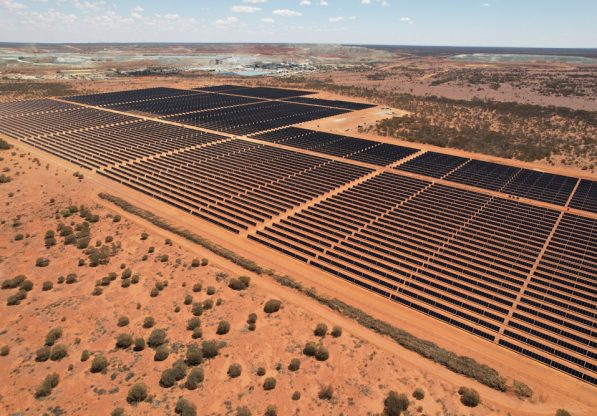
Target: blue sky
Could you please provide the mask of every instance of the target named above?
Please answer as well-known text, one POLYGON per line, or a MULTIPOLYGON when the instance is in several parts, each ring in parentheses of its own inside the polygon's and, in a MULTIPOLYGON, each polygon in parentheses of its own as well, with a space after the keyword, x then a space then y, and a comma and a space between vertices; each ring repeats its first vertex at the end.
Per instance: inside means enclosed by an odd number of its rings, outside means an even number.
POLYGON ((0 41, 12 42, 277 42, 391 44, 482 46, 597 47, 597 0, 235 0, 96 0, 0 0, 0 41))

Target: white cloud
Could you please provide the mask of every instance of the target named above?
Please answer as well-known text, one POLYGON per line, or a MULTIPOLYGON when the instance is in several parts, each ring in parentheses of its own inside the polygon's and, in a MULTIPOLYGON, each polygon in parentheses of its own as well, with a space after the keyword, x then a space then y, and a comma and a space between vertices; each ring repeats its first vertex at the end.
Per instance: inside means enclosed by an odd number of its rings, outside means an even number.
POLYGON ((403 22, 410 24, 414 24, 414 23, 410 17, 402 17, 401 16, 400 21, 403 22))
POLYGON ((309 0, 301 0, 299 5, 302 6, 307 6, 311 5, 311 1, 309 0))
POLYGON ((484 3, 480 5, 482 6, 480 7, 489 7, 492 5, 489 3, 484 3))
POLYGON ((267 2, 267 0, 242 0, 242 3, 255 4, 262 4, 267 2))
POLYGON ((277 9, 272 12, 273 15, 276 15, 286 17, 295 17, 302 16, 302 13, 297 11, 286 9, 277 9))
POLYGON ((237 17, 233 16, 229 16, 225 19, 219 19, 214 22, 215 26, 222 28, 228 27, 238 23, 239 19, 237 17))
POLYGON ((346 20, 356 20, 356 16, 351 16, 347 17, 341 16, 337 16, 339 17, 332 17, 328 19, 330 21, 328 22, 335 23, 340 22, 346 20))
POLYGON ((19 3, 12 0, 0 0, 0 7, 4 8, 10 11, 14 11, 23 10, 28 8, 28 6, 22 3, 19 3))
POLYGON ((327 6, 330 4, 325 0, 320 0, 320 1, 319 5, 322 6, 327 6))
POLYGON ((136 6, 133 10, 135 12, 139 13, 144 11, 144 8, 140 6, 136 6))
POLYGON ((265 18, 260 19, 262 22, 272 24, 270 23, 274 23, 276 21, 272 18, 267 17, 265 18))
POLYGON ((259 7, 248 6, 240 5, 234 5, 230 8, 232 12, 237 13, 253 13, 257 12, 261 10, 259 7))

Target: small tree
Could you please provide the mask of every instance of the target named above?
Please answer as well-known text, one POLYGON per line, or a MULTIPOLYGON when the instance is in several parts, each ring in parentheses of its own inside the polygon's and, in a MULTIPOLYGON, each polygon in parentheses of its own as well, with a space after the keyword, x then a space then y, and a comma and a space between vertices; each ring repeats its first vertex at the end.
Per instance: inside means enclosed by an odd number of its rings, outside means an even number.
POLYGON ((204 358, 209 359, 216 357, 218 354, 218 346, 216 342, 217 341, 204 341, 202 344, 202 348, 203 356, 204 358))
POLYGON ((58 344, 54 346, 51 348, 50 359, 53 361, 59 361, 68 355, 68 350, 66 345, 62 344, 58 344))
POLYGON ((299 370, 301 362, 300 363, 300 359, 296 358, 292 359, 288 367, 289 370, 294 372, 299 370))
POLYGON ((103 371, 108 367, 109 363, 107 359, 102 355, 96 355, 92 361, 90 369, 91 373, 99 373, 103 371))
POLYGON ((155 349, 154 360, 154 361, 158 361, 158 362, 166 360, 168 357, 170 352, 167 346, 163 345, 160 346, 155 349))
POLYGON ((331 332, 331 335, 336 338, 340 337, 342 334, 342 328, 338 326, 334 326, 331 332))
POLYGON ((145 348, 145 342, 144 338, 138 337, 134 339, 134 351, 139 352, 139 351, 143 351, 145 348))
POLYGON ((191 345, 187 348, 186 357, 186 363, 191 366, 196 366, 202 363, 203 359, 203 351, 196 345, 191 345))
POLYGON ((264 416, 277 416, 277 410, 276 406, 273 405, 269 405, 266 409, 264 416))
POLYGON ((331 400, 333 397, 333 387, 330 385, 326 385, 328 386, 323 386, 320 390, 318 395, 319 399, 324 400, 331 400))
POLYGON ((388 416, 401 416, 402 412, 406 411, 409 405, 408 397, 404 394, 399 394, 394 391, 390 391, 388 395, 384 401, 384 414, 388 416))
POLYGON ((413 393, 412 396, 417 400, 423 400, 425 396, 425 391, 421 388, 416 388, 413 393))
POLYGON ((125 316, 122 316, 118 318, 118 320, 117 324, 119 327, 123 327, 128 325, 130 321, 129 322, 129 318, 125 316))
POLYGON ((136 405, 138 403, 143 401, 147 398, 148 394, 147 388, 145 384, 141 383, 137 383, 131 387, 128 392, 127 397, 127 402, 132 405, 136 405))
POLYGON ((272 377, 269 377, 265 379, 263 386, 264 390, 271 390, 275 389, 277 383, 276 379, 272 377))
POLYGON ((316 336, 323 337, 327 334, 328 328, 326 324, 322 323, 321 323, 317 325, 314 331, 314 335, 316 336))
POLYGON ((267 301, 264 306, 264 310, 267 314, 271 314, 279 311, 279 310, 281 306, 281 301, 272 299, 267 301))
POLYGON ((187 323, 187 330, 189 330, 191 331, 201 326, 201 322, 199 318, 197 317, 192 317, 187 323))
POLYGON ((175 370, 171 368, 170 368, 163 371, 159 382, 160 386, 165 388, 169 388, 175 385, 176 381, 175 370))
POLYGON ((162 345, 166 342, 166 331, 162 329, 155 329, 157 330, 153 330, 148 339, 147 344, 150 348, 156 348, 162 345))
POLYGON ((148 329, 153 327, 155 325, 155 321, 153 317, 146 317, 144 320, 143 324, 143 328, 144 328, 148 329))
POLYGON ((51 348, 47 346, 44 346, 36 351, 36 359, 34 359, 38 362, 43 362, 47 361, 50 357, 51 352, 51 348))
POLYGON ((48 346, 52 346, 62 335, 62 329, 60 328, 52 328, 47 334, 45 338, 45 345, 48 346))
POLYGON ((200 367, 194 367, 190 372, 185 383, 185 387, 190 390, 195 390, 197 387, 199 383, 203 382, 204 378, 204 372, 202 368, 200 367))
POLYGON ((37 399, 49 396, 54 388, 58 385, 59 381, 59 375, 54 373, 47 376, 36 390, 35 395, 37 399))
POLYGON ((316 351, 315 354, 315 356, 316 360, 321 361, 326 361, 329 357, 329 353, 327 349, 323 346, 319 346, 316 351))
POLYGON ((230 324, 226 321, 220 321, 217 328, 216 333, 219 335, 224 335, 228 333, 230 329, 230 324))
POLYGON ((179 398, 175 406, 175 414, 177 414, 183 416, 196 416, 197 413, 196 406, 192 403, 185 399, 181 397, 182 398, 179 398))
POLYGON ((477 407, 480 402, 480 395, 475 389, 471 388, 464 387, 460 387, 458 393, 461 395, 460 400, 462 404, 468 407, 477 407))
POLYGON ((127 334, 123 333, 123 334, 118 335, 116 341, 116 347, 121 349, 125 349, 130 347, 132 345, 133 341, 133 337, 129 334, 127 334))
POLYGON ((317 351, 317 345, 313 342, 307 342, 303 350, 303 354, 310 357, 316 356, 315 355, 317 351))

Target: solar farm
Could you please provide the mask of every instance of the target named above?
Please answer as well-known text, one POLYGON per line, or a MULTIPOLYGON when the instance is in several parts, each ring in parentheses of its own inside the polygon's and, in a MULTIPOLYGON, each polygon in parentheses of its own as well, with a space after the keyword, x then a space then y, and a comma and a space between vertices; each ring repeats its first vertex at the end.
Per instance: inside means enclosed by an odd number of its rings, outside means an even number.
POLYGON ((315 98, 312 92, 276 88, 225 85, 193 89, 156 88, 0 104, 0 135, 41 150, 217 226, 249 244, 260 245, 277 254, 308 264, 331 278, 354 284, 388 300, 388 305, 407 307, 597 386, 597 180, 567 176, 422 149, 307 129, 300 124, 373 108, 371 104, 315 98))

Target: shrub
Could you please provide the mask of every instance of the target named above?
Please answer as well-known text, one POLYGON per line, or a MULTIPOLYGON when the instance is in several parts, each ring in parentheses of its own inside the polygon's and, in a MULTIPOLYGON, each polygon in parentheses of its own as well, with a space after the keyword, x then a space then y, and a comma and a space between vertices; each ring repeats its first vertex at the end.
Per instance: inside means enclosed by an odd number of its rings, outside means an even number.
POLYGON ((24 239, 24 235, 19 233, 14 236, 14 240, 16 241, 20 241, 24 239))
POLYGON ((121 216, 119 215, 115 215, 113 218, 113 222, 115 222, 116 223, 121 221, 121 216))
POLYGON ((326 385, 328 386, 323 386, 320 390, 318 394, 319 399, 324 400, 331 400, 333 397, 333 387, 330 385, 326 385))
POLYGON ((555 416, 572 416, 571 413, 564 409, 558 409, 556 412, 555 416))
POLYGON ((35 263, 36 267, 46 267, 48 266, 50 262, 49 259, 45 258, 38 258, 35 263))
POLYGON ((230 324, 226 321, 220 321, 218 324, 216 332, 219 335, 224 335, 228 333, 230 329, 230 324))
POLYGON ((10 349, 8 345, 4 345, 0 350, 0 356, 7 356, 9 354, 10 350, 10 349))
POLYGON ((200 283, 195 283, 192 288, 192 291, 196 293, 201 292, 202 288, 202 284, 200 283))
POLYGON ((342 334, 342 328, 338 326, 334 326, 331 332, 331 335, 336 338, 340 337, 342 334))
POLYGON ((43 362, 47 361, 50 357, 51 352, 51 348, 48 346, 44 346, 36 351, 36 356, 35 360, 38 362, 43 362))
POLYGON ((155 349, 154 360, 154 361, 158 361, 157 362, 166 360, 168 357, 170 352, 167 346, 163 345, 160 346, 155 349))
POLYGON ((7 279, 2 282, 1 288, 4 289, 16 289, 22 283, 26 280, 26 276, 22 275, 18 275, 12 279, 7 279))
POLYGON ((256 327, 256 324, 255 323, 251 323, 248 325, 248 329, 251 331, 255 331, 256 327))
POLYGON ((119 327, 123 327, 128 325, 130 321, 129 322, 129 318, 125 316, 122 316, 118 318, 118 320, 117 324, 119 327))
POLYGON ((303 354, 307 356, 314 357, 317 351, 317 345, 313 342, 307 342, 303 350, 303 354))
POLYGON ((145 400, 147 398, 148 394, 146 385, 142 383, 137 383, 130 388, 127 395, 127 402, 132 405, 134 405, 145 400))
POLYGON ((296 358, 292 359, 288 367, 289 370, 294 372, 299 370, 301 362, 300 363, 300 359, 296 358))
POLYGON ((147 344, 148 346, 152 348, 156 348, 162 345, 166 342, 166 331, 162 329, 155 329, 157 330, 153 330, 148 339, 147 344))
POLYGON ((65 281, 66 284, 72 284, 77 282, 77 275, 73 273, 69 274, 68 274, 65 281))
POLYGON ((184 298, 184 305, 189 305, 193 302, 193 298, 190 294, 186 294, 184 298))
POLYGON ((327 349, 323 346, 319 346, 316 351, 315 354, 315 356, 316 360, 321 361, 326 361, 329 357, 329 353, 327 349))
POLYGON ((247 319, 247 323, 251 324, 252 323, 256 323, 257 319, 257 315, 254 313, 250 313, 252 314, 249 314, 247 319))
POLYGON ((140 239, 143 240, 141 241, 147 240, 148 236, 149 235, 145 232, 144 231, 141 235, 140 239))
POLYGON ((248 288, 250 284, 250 277, 246 276, 242 276, 237 279, 235 278, 230 280, 228 287, 232 289, 238 291, 244 290, 248 288))
POLYGON ((269 314, 273 313, 278 312, 281 306, 281 301, 272 299, 266 302, 264 306, 264 312, 268 313, 269 314))
POLYGON ((464 387, 460 387, 458 391, 460 395, 460 400, 462 404, 468 407, 477 407, 480 402, 480 395, 475 389, 471 388, 464 387))
POLYGON ((21 290, 20 289, 17 293, 12 295, 7 298, 7 305, 10 306, 15 306, 20 304, 22 300, 26 299, 27 295, 27 291, 21 290))
POLYGON ((292 400, 296 401, 300 400, 301 396, 301 393, 299 391, 295 391, 292 396, 292 400))
POLYGON ((160 386, 165 388, 169 388, 175 385, 176 381, 175 370, 171 368, 164 370, 161 375, 159 382, 160 386))
POLYGON ((54 388, 58 385, 59 381, 59 375, 54 373, 47 376, 36 390, 35 394, 35 398, 40 398, 49 396, 54 388))
POLYGON ((127 279, 131 277, 132 275, 132 270, 130 268, 126 268, 121 274, 121 278, 123 279, 127 279))
POLYGON ((202 303, 195 302, 192 307, 191 309, 191 313, 196 317, 201 316, 203 312, 203 308, 201 304, 202 303))
POLYGON ((203 333, 202 332, 201 328, 198 327, 193 330, 192 337, 194 339, 198 339, 202 338, 203 333))
POLYGON ((181 397, 182 398, 179 398, 175 406, 175 414, 177 414, 183 416, 196 416, 197 413, 196 406, 192 403, 185 399, 181 397))
POLYGON ((235 378, 240 376, 242 372, 242 368, 240 364, 234 363, 229 366, 228 371, 227 373, 230 378, 235 378))
POLYGON ((408 397, 404 394, 399 394, 394 391, 390 391, 388 395, 384 401, 384 414, 388 416, 401 416, 402 412, 406 411, 409 405, 408 397))
POLYGON ((273 405, 269 405, 266 409, 264 416, 277 416, 277 408, 273 405))
POLYGON ((191 267, 195 268, 198 267, 199 267, 200 263, 199 259, 195 259, 197 258, 193 259, 191 263, 191 267))
POLYGON ((85 351, 82 351, 80 359, 81 362, 84 362, 88 360, 90 356, 90 354, 88 350, 83 350, 85 351))
POLYGON ((202 258, 201 261, 201 266, 207 266, 208 264, 208 259, 206 258, 202 258))
POLYGON ((119 407, 117 407, 112 411, 111 416, 125 416, 125 412, 123 408, 119 407))
POLYGON ((421 388, 416 388, 413 393, 412 396, 417 400, 423 400, 425 396, 425 391, 421 388))
POLYGON ((237 407, 237 409, 236 416, 251 416, 251 412, 247 407, 243 406, 241 407, 237 407))
POLYGON ((202 363, 203 359, 203 353, 201 349, 196 345, 189 345, 186 352, 186 363, 191 366, 196 366, 202 363))
POLYGON ((265 375, 266 373, 266 372, 265 368, 261 367, 259 367, 256 372, 257 375, 260 376, 260 377, 265 375))
POLYGON ((265 390, 271 390, 275 389, 277 383, 276 379, 272 377, 267 377, 269 378, 266 378, 263 384, 264 391, 265 390))
POLYGON ((529 386, 522 382, 518 381, 515 380, 513 383, 513 387, 514 391, 518 398, 522 399, 527 398, 529 398, 533 396, 533 391, 529 386))
POLYGON ((144 320, 143 324, 143 328, 144 328, 148 329, 153 327, 155 325, 155 321, 153 317, 146 317, 144 320))
POLYGON ((136 337, 134 341, 134 351, 138 351, 136 352, 143 351, 145 348, 145 342, 144 338, 140 337, 136 337))
POLYGON ((48 291, 52 289, 53 287, 53 283, 50 281, 44 281, 42 285, 42 291, 48 291))
POLYGON ((204 358, 209 359, 216 357, 218 354, 218 346, 216 341, 204 341, 202 344, 202 354, 204 358))
POLYGON ((108 367, 109 363, 107 359, 102 355, 101 354, 96 356, 95 356, 93 360, 92 359, 91 367, 90 369, 91 373, 98 373, 102 372, 108 367))
POLYGON ((187 330, 191 330, 191 331, 199 327, 200 327, 201 323, 200 319, 197 317, 193 317, 192 319, 191 317, 187 323, 187 330))
POLYGON ((159 290, 155 287, 151 289, 150 294, 151 297, 157 297, 159 294, 159 290))
POLYGON ((208 286, 206 290, 207 295, 211 296, 215 294, 216 293, 216 289, 212 286, 208 286))
POLYGON ((93 291, 92 290, 92 295, 95 296, 99 296, 103 293, 103 289, 100 287, 95 287, 93 291))
POLYGON ((314 331, 314 335, 316 336, 323 337, 327 334, 328 328, 326 324, 322 323, 321 323, 317 325, 314 331))
POLYGON ((129 334, 121 334, 117 336, 116 343, 116 347, 119 348, 124 349, 128 348, 132 345, 133 341, 133 337, 129 334))
POLYGON ((190 390, 194 390, 196 389, 198 384, 204 381, 204 372, 202 368, 200 367, 196 367, 192 369, 191 370, 187 377, 187 379, 185 383, 185 387, 190 390))
POLYGON ((53 361, 59 361, 68 355, 68 350, 66 345, 62 344, 58 344, 51 348, 50 359, 53 361))
POLYGON ((202 306, 204 310, 208 310, 212 309, 213 305, 213 301, 211 299, 207 299, 203 302, 202 306))
POLYGON ((58 327, 50 330, 47 334, 45 338, 45 345, 48 346, 52 346, 62 335, 62 329, 58 327))

